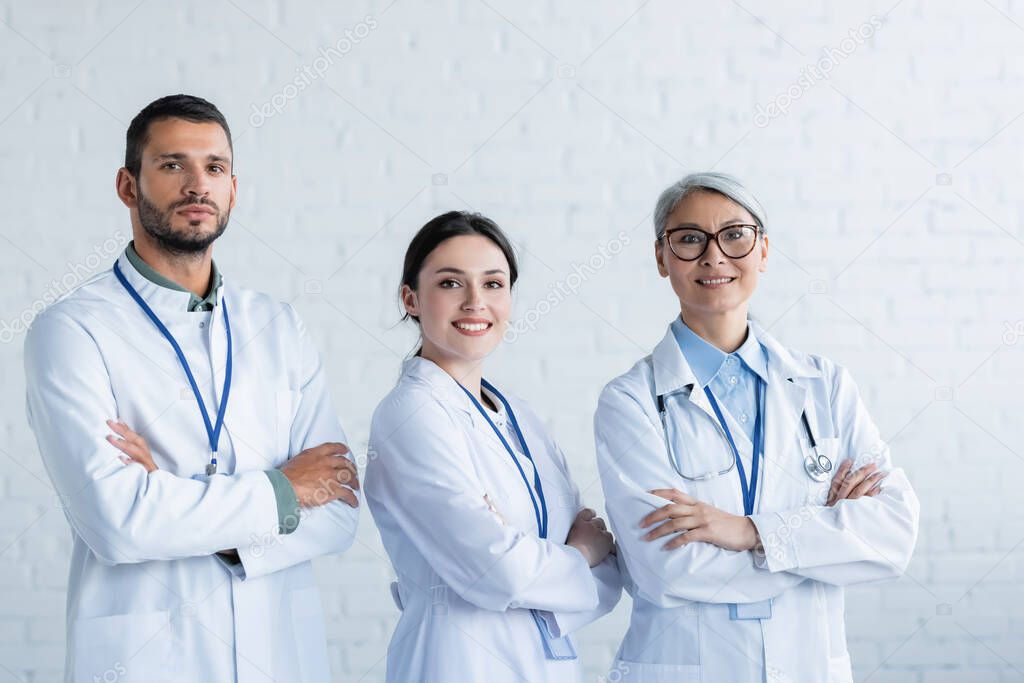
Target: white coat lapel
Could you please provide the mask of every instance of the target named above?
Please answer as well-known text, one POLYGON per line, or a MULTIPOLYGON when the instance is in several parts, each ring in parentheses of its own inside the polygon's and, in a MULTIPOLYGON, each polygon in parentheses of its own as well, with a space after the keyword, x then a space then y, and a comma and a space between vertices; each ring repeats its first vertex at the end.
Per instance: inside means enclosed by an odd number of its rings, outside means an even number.
POLYGON ((808 408, 808 392, 805 379, 822 376, 820 371, 805 360, 796 357, 761 327, 751 322, 755 334, 768 352, 768 367, 769 381, 766 394, 766 428, 765 463, 763 479, 765 497, 780 504, 790 500, 781 491, 795 490, 802 495, 806 490, 806 483, 797 473, 800 468, 793 465, 792 458, 802 458, 797 437, 803 411, 807 408, 810 419, 812 407, 808 408))
POLYGON ((700 388, 699 382, 681 350, 670 325, 665 335, 655 348, 652 354, 653 369, 655 388, 655 398, 689 387, 688 396, 689 401, 699 408, 717 423, 717 419, 705 394, 700 388))

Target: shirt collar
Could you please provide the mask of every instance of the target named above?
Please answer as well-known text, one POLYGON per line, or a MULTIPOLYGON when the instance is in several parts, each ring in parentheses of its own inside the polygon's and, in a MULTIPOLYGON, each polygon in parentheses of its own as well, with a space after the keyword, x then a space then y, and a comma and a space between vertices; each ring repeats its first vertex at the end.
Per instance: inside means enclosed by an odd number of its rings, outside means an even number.
POLYGON ((698 335, 679 316, 673 321, 671 328, 680 349, 701 386, 707 386, 716 376, 730 356, 737 357, 746 368, 759 376, 762 380, 767 381, 768 377, 765 353, 755 334, 753 327, 748 324, 748 332, 746 338, 739 348, 731 354, 726 353, 698 335))
POLYGON ((185 309, 190 312, 199 311, 208 311, 213 309, 217 303, 218 293, 222 283, 222 278, 214 262, 212 262, 212 277, 213 285, 205 297, 201 298, 173 281, 160 274, 141 258, 134 246, 134 241, 130 241, 126 248, 125 256, 134 269, 147 280, 161 287, 179 292, 187 292, 190 296, 185 309))

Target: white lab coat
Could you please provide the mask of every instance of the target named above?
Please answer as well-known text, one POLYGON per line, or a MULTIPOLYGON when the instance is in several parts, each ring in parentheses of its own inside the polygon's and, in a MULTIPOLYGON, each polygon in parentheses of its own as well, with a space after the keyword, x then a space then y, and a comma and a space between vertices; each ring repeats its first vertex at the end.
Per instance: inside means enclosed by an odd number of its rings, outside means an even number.
MULTIPOLYGON (((549 540, 539 538, 533 505, 519 473, 497 436, 453 378, 431 361, 413 357, 404 364, 401 380, 377 408, 372 421, 365 495, 398 578, 392 593, 402 612, 387 653, 387 681, 394 683, 506 682, 569 683, 582 679, 579 660, 546 660, 538 628, 528 609, 540 610, 553 634, 569 634, 611 610, 620 598, 621 582, 613 555, 592 569, 577 550, 563 544, 574 519, 582 505, 562 454, 537 417, 522 400, 507 396, 540 474, 549 512, 549 540)), ((518 456, 531 485, 534 472, 526 457, 518 456)), ((505 438, 518 451, 520 447, 505 425, 505 438)))
MULTIPOLYGON (((894 464, 847 371, 829 360, 788 350, 753 322, 754 334, 767 348, 769 380, 766 397, 766 444, 753 520, 764 542, 766 554, 728 551, 699 541, 668 552, 660 548, 669 538, 645 542, 639 520, 668 501, 648 492, 657 488, 675 488, 723 510, 743 515, 738 471, 706 481, 686 481, 670 462, 655 397, 697 383, 697 389, 667 401, 677 457, 690 465, 689 476, 720 469, 733 455, 706 398, 670 329, 654 351, 604 388, 595 418, 597 453, 611 526, 616 536, 627 589, 634 599, 631 622, 612 669, 617 681, 649 683, 703 681, 794 683, 853 681, 844 625, 844 585, 900 577, 910 560, 918 529, 919 503, 904 472, 894 464), (848 458, 873 456, 887 475, 880 495, 823 506, 829 484, 812 481, 802 466, 809 445, 800 415, 805 407, 820 448, 838 465, 848 458), (730 621, 728 603, 756 602, 773 597, 771 619, 730 621)), ((735 421, 730 428, 742 453, 751 444, 735 421)))
POLYGON ((313 557, 344 551, 353 541, 359 512, 338 501, 309 512, 291 535, 278 535, 278 515, 273 488, 263 470, 277 467, 290 456, 322 442, 345 440, 327 389, 324 371, 307 333, 292 308, 224 280, 213 313, 186 312, 189 294, 161 287, 140 276, 123 254, 119 260, 121 271, 177 339, 191 365, 213 421, 217 414, 226 358, 222 305, 226 299, 233 337, 233 381, 220 442, 219 471, 207 484, 189 477, 203 473, 210 456, 207 435, 188 381, 172 348, 110 270, 99 275, 39 315, 26 339, 27 410, 47 471, 63 503, 73 542, 67 605, 66 682, 102 680, 256 682, 270 679, 320 683, 330 680, 322 608, 310 561, 313 557), (122 463, 117 450, 105 441, 106 419, 119 417, 147 440, 159 470, 148 475, 140 465, 122 463), (242 565, 231 566, 214 553, 237 548, 242 565))

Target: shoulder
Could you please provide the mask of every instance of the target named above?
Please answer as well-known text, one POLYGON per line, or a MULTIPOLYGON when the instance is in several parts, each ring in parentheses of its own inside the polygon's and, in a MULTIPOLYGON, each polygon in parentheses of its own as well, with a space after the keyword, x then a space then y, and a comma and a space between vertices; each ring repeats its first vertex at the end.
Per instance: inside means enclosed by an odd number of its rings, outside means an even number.
POLYGON ((411 430, 435 430, 440 427, 451 426, 453 421, 443 398, 435 388, 418 378, 407 375, 403 375, 387 395, 383 398, 374 411, 371 421, 370 438, 371 442, 386 439, 396 433, 411 430))
POLYGON ((262 327, 269 324, 279 328, 289 329, 299 333, 304 332, 304 327, 300 317, 291 304, 279 301, 270 295, 257 290, 225 281, 224 299, 227 303, 230 313, 236 311, 244 311, 246 317, 253 321, 253 325, 262 327))
POLYGON ((119 318, 118 310, 124 303, 117 290, 118 285, 112 271, 108 270, 94 276, 79 286, 61 296, 37 301, 34 305, 33 311, 37 308, 41 309, 33 316, 27 330, 25 343, 27 352, 37 346, 78 340, 83 343, 93 344, 89 328, 96 324, 111 324, 104 318, 119 318))
POLYGON ((602 407, 609 407, 632 403, 643 405, 647 402, 653 401, 654 385, 653 357, 649 355, 638 361, 627 371, 611 380, 603 387, 599 397, 599 413, 602 407))

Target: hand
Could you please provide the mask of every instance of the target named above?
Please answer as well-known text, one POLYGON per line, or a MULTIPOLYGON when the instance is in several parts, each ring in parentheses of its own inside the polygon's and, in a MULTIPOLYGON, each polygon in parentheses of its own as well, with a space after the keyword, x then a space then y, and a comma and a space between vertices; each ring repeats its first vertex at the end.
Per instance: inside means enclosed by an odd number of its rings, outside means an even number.
POLYGON ((841 463, 832 480, 826 504, 828 506, 833 506, 840 500, 846 499, 851 500, 865 496, 876 496, 881 490, 881 482, 888 473, 877 470, 877 465, 873 463, 852 471, 853 459, 847 459, 841 463))
POLYGON ((594 567, 601 563, 614 547, 614 540, 611 533, 607 531, 605 521, 597 516, 595 511, 584 507, 577 515, 567 537, 566 544, 575 548, 584 556, 590 567, 594 567))
POLYGON ((696 541, 705 542, 729 550, 751 550, 757 546, 759 539, 756 527, 748 517, 731 514, 702 502, 691 496, 674 489, 657 489, 650 492, 671 502, 644 517, 639 524, 643 528, 662 522, 643 537, 647 542, 672 534, 678 534, 662 546, 664 550, 671 550, 696 541))
POLYGON ((508 522, 497 508, 489 497, 486 493, 484 496, 484 500, 487 505, 489 511, 493 513, 497 518, 503 526, 508 526, 508 522))
POLYGON ((292 484, 301 507, 316 507, 340 499, 355 509, 358 505, 358 501, 353 491, 360 489, 356 465, 345 456, 350 451, 344 443, 325 443, 306 450, 288 460, 280 469, 292 484))
POLYGON ((125 454, 120 459, 126 464, 137 463, 143 466, 149 474, 158 469, 152 458, 150 450, 144 438, 132 430, 124 423, 119 421, 107 420, 106 423, 120 438, 107 434, 106 440, 125 454))

